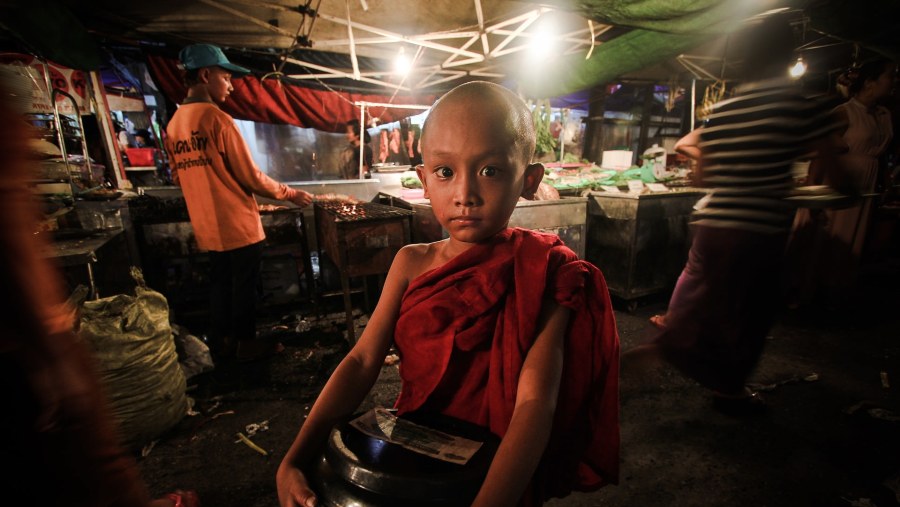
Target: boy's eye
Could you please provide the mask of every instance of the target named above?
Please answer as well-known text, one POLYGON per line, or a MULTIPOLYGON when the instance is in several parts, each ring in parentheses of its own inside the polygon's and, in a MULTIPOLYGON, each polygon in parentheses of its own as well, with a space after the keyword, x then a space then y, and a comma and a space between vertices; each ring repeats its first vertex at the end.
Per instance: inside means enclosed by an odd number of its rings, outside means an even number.
POLYGON ((453 174, 453 170, 447 167, 441 167, 436 170, 437 175, 440 177, 447 178, 451 177, 453 174))
POLYGON ((489 166, 482 168, 483 169, 479 172, 484 176, 491 177, 496 176, 498 172, 497 168, 490 166, 489 166))

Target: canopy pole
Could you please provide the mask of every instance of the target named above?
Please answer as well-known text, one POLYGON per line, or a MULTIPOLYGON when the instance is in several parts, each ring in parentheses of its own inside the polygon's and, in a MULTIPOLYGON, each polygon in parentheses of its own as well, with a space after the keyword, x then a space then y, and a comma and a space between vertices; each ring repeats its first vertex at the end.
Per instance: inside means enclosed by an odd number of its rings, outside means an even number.
POLYGON ((364 179, 364 158, 365 140, 366 124, 365 120, 366 110, 366 102, 360 102, 360 122, 359 145, 359 179, 364 179))
POLYGON ((432 108, 430 105, 398 104, 381 103, 358 101, 354 103, 360 107, 360 151, 359 176, 361 179, 365 177, 363 169, 365 142, 364 143, 365 136, 364 131, 366 123, 365 120, 367 106, 380 107, 408 109, 425 110, 432 108))
POLYGON ((564 162, 565 133, 566 125, 566 119, 565 108, 560 108, 560 115, 561 129, 558 137, 560 146, 559 153, 559 161, 560 163, 564 162))

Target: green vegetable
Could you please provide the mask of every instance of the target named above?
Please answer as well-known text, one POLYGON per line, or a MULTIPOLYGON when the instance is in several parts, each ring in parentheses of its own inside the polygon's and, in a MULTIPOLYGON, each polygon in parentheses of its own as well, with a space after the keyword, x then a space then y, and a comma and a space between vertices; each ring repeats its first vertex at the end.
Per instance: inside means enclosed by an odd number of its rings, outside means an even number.
POLYGON ((535 125, 536 141, 535 154, 540 155, 555 152, 556 146, 556 141, 552 136, 550 132, 551 114, 551 108, 549 99, 538 100, 534 105, 532 112, 534 125, 535 125))
POLYGON ((421 182, 418 177, 412 176, 401 176, 401 186, 405 188, 418 189, 423 188, 421 182))

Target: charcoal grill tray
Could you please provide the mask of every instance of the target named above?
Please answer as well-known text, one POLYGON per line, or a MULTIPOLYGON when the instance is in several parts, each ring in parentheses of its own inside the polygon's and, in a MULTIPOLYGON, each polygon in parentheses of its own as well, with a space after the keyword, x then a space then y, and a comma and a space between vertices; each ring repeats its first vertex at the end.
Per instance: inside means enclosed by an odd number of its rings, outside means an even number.
POLYGON ((412 211, 370 202, 351 203, 335 200, 337 201, 318 201, 315 206, 333 215, 336 222, 360 222, 410 216, 414 213, 412 211))

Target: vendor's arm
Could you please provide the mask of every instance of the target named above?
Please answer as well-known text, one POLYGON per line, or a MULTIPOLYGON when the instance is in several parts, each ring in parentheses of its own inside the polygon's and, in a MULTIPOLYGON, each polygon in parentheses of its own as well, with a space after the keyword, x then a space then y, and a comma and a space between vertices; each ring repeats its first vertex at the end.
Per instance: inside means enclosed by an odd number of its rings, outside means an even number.
POLYGON ((840 156, 848 151, 849 147, 843 137, 849 125, 849 118, 846 111, 842 108, 835 108, 829 117, 828 121, 832 122, 835 126, 834 130, 822 137, 810 141, 808 148, 813 154, 805 184, 810 185, 826 184, 843 193, 850 194, 858 193, 854 183, 854 178, 840 163, 840 156))
POLYGON ((687 134, 676 142, 674 149, 677 153, 684 155, 692 160, 691 180, 693 185, 699 187, 704 186, 702 170, 702 151, 699 145, 700 141, 700 134, 702 127, 698 127, 687 134))
POLYGON ((694 160, 699 160, 701 155, 701 151, 699 147, 700 135, 700 128, 698 128, 693 130, 677 141, 673 147, 676 152, 694 160))
POLYGON ((416 260, 409 246, 399 251, 386 278, 383 290, 372 316, 358 342, 340 363, 327 382, 290 448, 280 464, 276 477, 280 507, 310 506, 314 496, 302 471, 308 468, 320 454, 332 428, 356 410, 376 381, 393 340, 393 333, 399 311, 401 299, 408 285, 408 280, 405 275, 409 270, 409 263, 416 260))
POLYGON ((841 164, 839 155, 846 150, 846 144, 836 133, 816 140, 811 143, 811 148, 816 154, 810 166, 810 173, 808 177, 808 181, 824 182, 832 188, 841 193, 849 195, 857 195, 860 191, 853 173, 841 164))
POLYGON ((509 428, 504 436, 473 506, 488 506, 493 507, 517 504, 531 479, 543 454, 551 433, 562 375, 564 348, 564 339, 570 311, 551 300, 545 300, 537 339, 526 357, 519 379, 515 405, 509 428))
POLYGON ((260 170, 254 161, 244 139, 240 134, 235 125, 231 124, 225 127, 222 132, 223 140, 224 157, 227 163, 242 186, 255 194, 265 197, 292 202, 302 207, 309 205, 312 201, 312 195, 304 191, 294 189, 269 177, 260 170))

